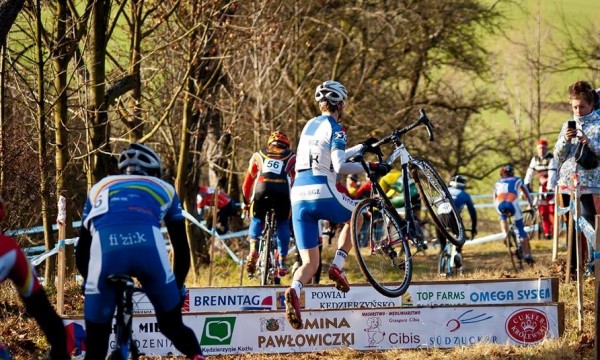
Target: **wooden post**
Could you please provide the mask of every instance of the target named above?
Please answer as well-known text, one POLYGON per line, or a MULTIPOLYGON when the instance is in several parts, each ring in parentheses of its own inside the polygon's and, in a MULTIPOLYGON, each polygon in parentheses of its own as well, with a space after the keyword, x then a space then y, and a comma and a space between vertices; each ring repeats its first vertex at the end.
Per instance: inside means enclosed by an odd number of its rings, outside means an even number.
MULTIPOLYGON (((569 284, 571 280, 571 258, 572 248, 574 243, 573 234, 574 233, 573 228, 574 224, 573 217, 573 211, 569 209, 568 216, 568 224, 567 229, 568 227, 567 238, 567 245, 566 268, 566 273, 565 284, 569 284)), ((571 201, 574 201, 573 198, 574 193, 571 191, 571 201)))
POLYGON ((558 192, 558 186, 555 186, 554 193, 554 212, 553 217, 554 215, 553 226, 553 239, 552 262, 556 261, 558 255, 559 235, 560 230, 559 225, 559 217, 560 219, 559 210, 559 203, 562 208, 562 197, 558 192))
POLYGON ((595 215, 595 244, 593 256, 594 261, 595 283, 595 338, 594 342, 595 352, 595 359, 600 359, 600 343, 598 338, 600 335, 600 322, 598 322, 598 318, 600 313, 600 303, 599 299, 600 293, 600 234, 600 215, 595 215))
POLYGON ((220 190, 218 186, 214 189, 213 200, 213 208, 212 227, 211 232, 209 253, 210 254, 209 273, 208 286, 212 286, 212 278, 214 259, 214 251, 216 236, 215 237, 217 221, 218 203, 218 199, 220 190))
MULTIPOLYGON (((582 269, 583 265, 583 251, 581 242, 582 236, 581 232, 576 228, 574 242, 575 240, 577 275, 576 277, 578 314, 578 329, 581 333, 583 326, 583 273, 582 269)), ((575 213, 573 217, 573 225, 577 227, 578 220, 581 216, 580 193, 580 184, 578 178, 578 174, 574 174, 575 196, 575 213)))
POLYGON ((66 215, 66 198, 60 194, 58 202, 58 214, 57 218, 58 236, 57 272, 57 282, 56 286, 57 290, 57 300, 56 309, 59 316, 64 314, 64 287, 66 268, 65 253, 66 215))

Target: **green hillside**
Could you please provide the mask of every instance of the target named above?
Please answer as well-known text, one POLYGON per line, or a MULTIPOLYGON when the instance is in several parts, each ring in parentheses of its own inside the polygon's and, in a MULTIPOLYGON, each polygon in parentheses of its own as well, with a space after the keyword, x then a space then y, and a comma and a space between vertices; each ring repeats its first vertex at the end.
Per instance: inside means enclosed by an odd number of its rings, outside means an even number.
MULTIPOLYGON (((549 66, 556 66, 557 62, 562 59, 562 49, 570 36, 582 42, 587 40, 581 34, 597 20, 600 13, 600 1, 570 0, 522 0, 514 2, 507 2, 499 5, 506 18, 504 31, 486 38, 486 45, 491 52, 489 60, 492 64, 495 92, 499 98, 507 102, 508 106, 504 111, 485 112, 480 115, 481 121, 497 132, 506 132, 509 136, 517 131, 515 123, 519 123, 519 131, 524 134, 531 129, 531 122, 526 111, 534 109, 536 97, 535 70, 526 59, 537 59, 549 66)), ((600 87, 600 80, 598 74, 585 70, 553 71, 546 68, 539 71, 540 94, 543 106, 541 112, 541 132, 543 137, 547 138, 552 149, 562 123, 571 116, 566 94, 568 86, 578 80, 588 80, 593 86, 600 87)), ((492 184, 499 177, 494 173, 487 178, 470 184, 473 194, 491 193, 492 184)), ((535 139, 531 138, 530 144, 524 144, 524 149, 530 149, 528 156, 533 156, 535 151, 535 139)), ((517 165, 517 175, 524 176, 527 169, 517 165)), ((493 163, 502 164, 506 159, 488 159, 493 163)), ((497 2, 485 0, 484 3, 492 5, 497 2)), ((569 64, 577 67, 584 64, 569 64)))

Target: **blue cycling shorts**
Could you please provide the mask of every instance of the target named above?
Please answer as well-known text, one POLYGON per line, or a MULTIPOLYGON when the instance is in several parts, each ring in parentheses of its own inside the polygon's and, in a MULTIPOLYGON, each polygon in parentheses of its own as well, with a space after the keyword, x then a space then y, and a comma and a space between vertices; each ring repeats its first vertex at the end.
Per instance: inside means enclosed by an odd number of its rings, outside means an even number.
POLYGON ((511 215, 509 216, 514 216, 516 211, 515 212, 515 207, 513 203, 508 201, 502 201, 497 205, 497 209, 500 214, 500 219, 502 220, 506 220, 507 218, 506 212, 507 214, 507 212, 511 215))
POLYGON ((301 250, 314 248, 318 246, 319 242, 319 220, 326 220, 338 224, 347 222, 351 219, 352 211, 356 202, 344 194, 337 191, 334 184, 330 184, 325 176, 308 176, 301 172, 296 179, 292 191, 292 216, 293 226, 296 242, 296 246, 301 250))
POLYGON ((171 310, 180 303, 180 294, 170 264, 163 235, 157 227, 145 225, 120 225, 116 226, 107 226, 100 229, 92 229, 92 241, 90 252, 89 270, 85 286, 85 294, 84 313, 85 319, 97 323, 111 323, 116 304, 116 292, 106 279, 110 274, 127 274, 136 278, 140 283, 147 297, 153 305, 156 312, 165 312, 171 310))

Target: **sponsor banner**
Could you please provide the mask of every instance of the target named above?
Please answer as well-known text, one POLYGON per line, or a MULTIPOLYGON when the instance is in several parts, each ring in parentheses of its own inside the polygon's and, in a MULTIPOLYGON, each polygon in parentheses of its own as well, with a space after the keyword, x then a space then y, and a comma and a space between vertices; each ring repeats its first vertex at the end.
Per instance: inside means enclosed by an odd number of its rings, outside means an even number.
MULTIPOLYGON (((308 309, 327 309, 372 308, 407 306, 437 306, 524 303, 542 303, 558 301, 558 278, 540 278, 538 279, 516 279, 485 281, 468 281, 418 282, 412 283, 406 293, 401 298, 389 298, 379 293, 369 284, 352 284, 349 293, 338 292, 332 285, 304 286, 304 306, 308 309)), ((277 310, 284 309, 284 295, 285 287, 224 287, 220 288, 190 288, 183 308, 183 312, 245 311, 250 310, 277 310)), ((137 313, 146 314, 154 313, 152 305, 144 294, 136 293, 134 299, 137 313)))
MULTIPOLYGON (((534 345, 546 339, 559 337, 564 329, 564 304, 560 303, 534 304, 497 306, 413 307, 405 307, 377 309, 329 310, 307 310, 302 313, 304 329, 295 331, 287 322, 284 311, 253 311, 234 313, 184 314, 184 323, 194 330, 206 355, 228 355, 250 353, 279 353, 310 352, 346 348, 361 350, 375 350, 429 348, 447 348, 473 345, 479 343, 534 345)), ((149 355, 164 355, 178 354, 172 343, 161 334, 154 316, 135 316, 133 322, 134 336, 142 353, 149 355)), ((65 320, 66 327, 84 327, 83 320, 65 320)), ((110 340, 110 347, 114 348, 114 333, 110 340)))

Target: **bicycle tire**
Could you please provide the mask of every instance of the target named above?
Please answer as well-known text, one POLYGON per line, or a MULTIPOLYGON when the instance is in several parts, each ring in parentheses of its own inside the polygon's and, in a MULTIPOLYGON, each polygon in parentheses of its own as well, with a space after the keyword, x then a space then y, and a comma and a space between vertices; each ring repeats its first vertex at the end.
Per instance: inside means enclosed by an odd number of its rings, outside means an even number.
POLYGON ((522 268, 522 258, 523 257, 519 258, 518 253, 518 245, 516 236, 513 229, 509 229, 505 239, 505 243, 507 246, 512 265, 514 270, 518 273, 522 268))
POLYGON ((540 227, 538 223, 539 216, 537 212, 529 211, 524 211, 523 214, 523 219, 525 227, 534 227, 530 234, 531 234, 529 238, 531 240, 536 239, 540 239, 542 238, 541 234, 540 230, 541 231, 540 227))
POLYGON ((416 185, 420 195, 421 201, 425 203, 427 209, 436 226, 445 236, 448 241, 457 246, 463 245, 465 241, 465 232, 464 225, 446 185, 432 165, 425 159, 418 157, 413 157, 409 164, 409 168, 412 178, 416 185), (449 216, 439 216, 443 214, 449 216))
POLYGON ((448 250, 450 250, 448 246, 448 244, 445 249, 438 255, 438 272, 439 274, 443 274, 448 277, 452 276, 452 270, 450 258, 451 256, 448 250))
POLYGON ((388 297, 399 297, 406 292, 410 284, 412 276, 412 258, 408 241, 401 238, 401 229, 396 210, 387 208, 380 199, 369 198, 361 200, 355 207, 351 217, 351 236, 359 265, 362 272, 370 284, 380 293, 388 297), (359 236, 360 232, 359 221, 362 213, 369 211, 369 218, 364 217, 364 221, 368 221, 367 237, 369 246, 362 249, 359 245, 359 236), (391 239, 394 243, 390 244, 391 239))
POLYGON ((259 253, 259 261, 260 281, 260 285, 263 286, 268 284, 268 274, 269 266, 270 258, 269 260, 270 254, 270 240, 269 238, 270 234, 268 229, 263 239, 261 239, 261 249, 259 253))

